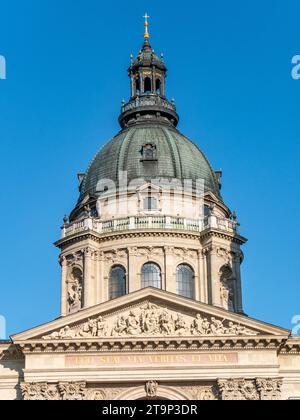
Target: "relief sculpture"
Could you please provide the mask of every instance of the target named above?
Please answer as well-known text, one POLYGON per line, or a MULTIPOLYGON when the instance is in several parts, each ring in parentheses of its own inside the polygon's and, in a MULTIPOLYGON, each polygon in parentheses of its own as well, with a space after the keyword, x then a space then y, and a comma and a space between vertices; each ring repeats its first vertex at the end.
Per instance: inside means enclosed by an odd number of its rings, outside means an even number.
POLYGON ((44 340, 59 340, 68 339, 116 337, 161 336, 227 336, 258 335, 257 331, 251 330, 239 324, 224 319, 222 320, 215 317, 210 317, 207 315, 197 314, 195 318, 191 318, 151 303, 147 303, 139 308, 130 310, 128 315, 119 315, 113 319, 100 316, 96 318, 92 318, 80 326, 74 327, 67 326, 61 329, 43 337, 44 340))

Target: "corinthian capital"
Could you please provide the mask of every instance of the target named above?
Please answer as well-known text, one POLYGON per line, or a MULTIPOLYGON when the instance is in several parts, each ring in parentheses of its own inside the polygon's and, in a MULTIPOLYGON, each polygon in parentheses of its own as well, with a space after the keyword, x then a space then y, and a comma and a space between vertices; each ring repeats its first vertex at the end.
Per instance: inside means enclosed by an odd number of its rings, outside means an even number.
POLYGON ((230 379, 228 380, 219 380, 218 383, 222 400, 259 400, 259 395, 256 384, 255 380, 235 379, 230 379))
POLYGON ((260 378, 256 380, 257 387, 260 394, 261 401, 262 400, 280 400, 281 398, 281 394, 282 386, 283 382, 282 379, 276 378, 268 379, 260 378))

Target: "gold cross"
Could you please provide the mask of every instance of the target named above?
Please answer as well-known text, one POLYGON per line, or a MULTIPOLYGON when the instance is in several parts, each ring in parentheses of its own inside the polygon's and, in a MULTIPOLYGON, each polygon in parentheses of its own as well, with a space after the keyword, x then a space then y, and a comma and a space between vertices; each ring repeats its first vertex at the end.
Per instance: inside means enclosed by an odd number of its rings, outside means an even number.
POLYGON ((148 23, 148 20, 150 17, 146 12, 145 16, 142 17, 145 19, 145 23, 148 23))
POLYGON ((145 28, 144 39, 147 40, 150 38, 149 32, 148 31, 148 27, 149 25, 148 20, 150 17, 146 12, 145 16, 142 17, 145 19, 145 25, 144 23, 145 28))

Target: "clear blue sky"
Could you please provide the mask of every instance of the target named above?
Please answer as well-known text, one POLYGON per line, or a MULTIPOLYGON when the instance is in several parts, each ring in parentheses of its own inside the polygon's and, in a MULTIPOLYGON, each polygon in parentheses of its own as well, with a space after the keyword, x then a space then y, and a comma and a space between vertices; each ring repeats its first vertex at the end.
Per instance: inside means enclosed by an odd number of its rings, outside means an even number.
POLYGON ((59 314, 60 288, 60 272, 58 254, 52 243, 59 238, 63 215, 71 210, 78 197, 76 172, 84 171, 97 149, 118 131, 117 119, 122 98, 129 98, 129 82, 126 71, 130 53, 137 54, 142 43, 143 15, 147 10, 151 17, 152 44, 157 53, 164 52, 169 71, 167 88, 169 98, 175 97, 181 118, 180 130, 196 142, 207 155, 215 169, 223 169, 223 195, 226 202, 238 213, 242 232, 250 241, 244 248, 243 283, 245 310, 250 316, 290 328, 292 315, 300 314, 299 249, 299 181, 300 133, 299 114, 300 82, 291 78, 291 57, 300 53, 299 30, 300 0, 213 0, 161 1, 37 0, 0 0, 1 19, 0 30, 0 53, 7 59, 7 81, 0 80, 1 198, 1 277, 0 314, 6 315, 8 335, 56 318, 59 314))

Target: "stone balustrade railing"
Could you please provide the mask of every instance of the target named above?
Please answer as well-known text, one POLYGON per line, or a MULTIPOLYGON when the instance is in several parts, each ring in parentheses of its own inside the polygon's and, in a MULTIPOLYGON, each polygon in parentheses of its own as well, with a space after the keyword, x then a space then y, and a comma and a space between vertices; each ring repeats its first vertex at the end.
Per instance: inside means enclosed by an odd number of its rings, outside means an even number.
POLYGON ((230 219, 222 218, 213 215, 202 219, 195 220, 168 216, 138 216, 119 219, 114 219, 106 221, 102 221, 99 219, 88 217, 80 221, 65 224, 62 228, 62 237, 63 239, 73 235, 87 231, 93 231, 100 234, 134 230, 146 230, 150 229, 155 230, 176 230, 200 232, 210 228, 233 233, 238 233, 238 223, 230 219))
POLYGON ((175 104, 168 102, 168 101, 156 96, 152 98, 148 96, 146 97, 140 97, 135 100, 128 103, 122 106, 122 108, 121 112, 124 113, 131 110, 141 107, 148 106, 159 106, 170 110, 176 112, 176 108, 175 104))

